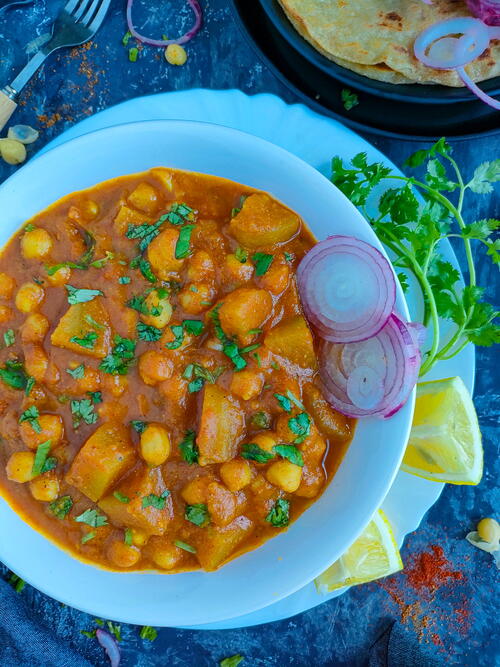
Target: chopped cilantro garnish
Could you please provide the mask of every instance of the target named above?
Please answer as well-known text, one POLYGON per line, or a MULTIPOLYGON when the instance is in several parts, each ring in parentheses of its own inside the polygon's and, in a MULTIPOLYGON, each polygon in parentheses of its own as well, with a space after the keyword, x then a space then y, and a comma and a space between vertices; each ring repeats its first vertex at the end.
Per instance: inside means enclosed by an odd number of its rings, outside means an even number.
POLYGON ((160 220, 152 224, 148 223, 137 225, 130 224, 126 233, 126 237, 130 239, 135 239, 139 240, 139 251, 144 252, 152 241, 159 235, 161 226, 163 225, 164 220, 160 220))
POLYGON ((157 637, 158 633, 156 629, 150 626, 143 626, 140 631, 140 638, 142 639, 146 639, 150 641, 154 641, 157 637))
POLYGON ((8 580, 9 583, 16 593, 20 593, 24 590, 26 583, 25 581, 21 579, 18 575, 12 573, 8 580))
POLYGON ((196 552, 196 548, 180 540, 176 540, 172 543, 179 548, 190 553, 195 554, 196 552))
POLYGON ((29 396, 31 392, 31 391, 35 384, 35 379, 31 376, 27 378, 27 379, 25 391, 26 396, 29 396))
POLYGON ((294 261, 295 257, 296 256, 292 253, 286 252, 284 254, 285 259, 288 263, 292 263, 294 261))
POLYGON ((206 525, 210 522, 210 517, 208 511, 207 505, 202 503, 197 503, 199 504, 187 505, 185 509, 185 519, 196 525, 201 527, 206 525))
POLYGON ((211 311, 210 316, 214 324, 214 328, 217 338, 223 343, 223 353, 231 359, 237 370, 241 370, 246 367, 247 363, 245 359, 241 356, 241 352, 237 344, 229 339, 222 328, 218 312, 223 303, 221 303, 211 311))
POLYGON ((130 284, 131 280, 132 279, 128 276, 121 276, 118 281, 119 283, 123 285, 130 284))
POLYGON ((297 408, 304 411, 306 409, 305 408, 301 401, 289 390, 287 390, 286 395, 287 393, 287 396, 297 408))
POLYGON ((170 494, 170 491, 166 489, 161 495, 151 494, 147 495, 142 498, 142 508, 146 508, 151 506, 156 509, 163 510, 166 505, 166 500, 170 494))
POLYGON ((24 227, 23 231, 25 232, 29 232, 33 231, 38 228, 37 227, 31 223, 29 223, 24 227))
POLYGON ((121 642, 121 626, 118 624, 114 623, 111 621, 107 621, 106 624, 110 633, 113 634, 118 642, 121 642))
POLYGON ((124 543, 128 546, 132 546, 132 538, 133 534, 131 529, 127 527, 124 532, 124 543))
POLYGON ((182 457, 184 461, 191 465, 198 462, 199 454, 198 448, 195 441, 195 432, 190 430, 191 431, 187 431, 185 437, 179 445, 180 452, 182 457))
POLYGON ((49 504, 49 509, 52 514, 57 518, 62 520, 67 516, 71 509, 73 505, 72 499, 69 495, 65 495, 58 498, 49 504))
POLYGON ((89 267, 97 268, 99 269, 104 267, 110 260, 114 259, 114 254, 108 251, 106 251, 106 256, 103 258, 98 259, 94 261, 90 262, 89 267))
POLYGON ((237 654, 226 658, 220 661, 220 667, 238 667, 239 664, 244 660, 244 656, 240 655, 241 654, 237 654))
POLYGON ((156 276, 153 272, 150 262, 146 259, 141 256, 138 256, 131 261, 130 266, 133 270, 134 269, 138 268, 145 279, 154 284, 158 280, 156 276))
POLYGON ((285 499, 279 498, 275 503, 273 507, 270 511, 266 517, 266 521, 270 523, 275 527, 284 527, 288 525, 289 521, 289 511, 290 505, 289 501, 285 499))
POLYGON ((12 346, 15 342, 15 333, 13 329, 7 329, 9 330, 5 331, 3 335, 5 346, 8 347, 12 346))
POLYGON ((99 369, 107 373, 114 375, 127 375, 130 365, 134 362, 134 357, 136 342, 132 340, 116 335, 114 340, 115 344, 112 350, 111 354, 107 355, 99 365, 99 369))
POLYGON ((42 474, 44 466, 46 462, 48 453, 49 453, 52 442, 50 439, 38 445, 36 452, 32 468, 32 475, 35 476, 42 474))
POLYGON ((65 287, 68 293, 68 302, 71 306, 79 303, 83 303, 91 301, 97 296, 103 296, 103 291, 96 289, 76 288, 66 283, 65 287))
POLYGON ((129 503, 131 499, 127 496, 118 491, 113 491, 113 496, 120 502, 124 504, 129 503))
POLYGON ((130 423, 131 425, 137 433, 142 434, 148 425, 148 423, 144 421, 136 420, 132 420, 130 423))
POLYGON ((196 363, 194 364, 190 364, 185 370, 183 375, 186 379, 190 379, 194 376, 195 379, 189 383, 188 388, 190 393, 194 393, 200 390, 204 385, 205 381, 214 385, 218 378, 224 371, 224 367, 219 367, 212 371, 196 363))
POLYGON ((252 260, 255 265, 255 275, 260 276, 264 275, 270 267, 274 259, 274 255, 258 252, 252 256, 252 260))
POLYGON ((199 377, 189 382, 188 387, 189 394, 190 393, 195 393, 199 391, 203 388, 205 382, 203 378, 199 377))
POLYGON ((154 342, 159 340, 162 334, 162 330, 150 325, 148 325, 142 322, 138 322, 137 327, 137 332, 139 339, 148 342, 154 342))
POLYGON ((193 221, 195 218, 195 211, 186 204, 184 203, 173 203, 171 207, 169 212, 162 217, 170 223, 174 225, 181 225, 188 221, 193 221))
POLYGON ((132 35, 129 30, 124 35, 122 39, 122 44, 123 46, 127 46, 129 41, 132 36, 132 35))
POLYGON ((292 404, 291 400, 287 397, 283 395, 276 393, 274 396, 283 410, 288 413, 290 413, 292 409, 292 404))
POLYGON ((92 527, 99 527, 107 525, 108 521, 106 516, 102 514, 96 509, 88 509, 74 519, 77 522, 84 523, 92 527))
POLYGON ((262 333, 263 331, 263 330, 259 328, 254 328, 256 329, 251 329, 246 333, 249 335, 258 335, 262 333))
POLYGON ((253 355, 254 358, 256 359, 258 367, 261 368, 262 366, 261 358, 260 357, 259 353, 255 352, 253 355))
POLYGON ((4 368, 0 368, 0 378, 4 383, 13 388, 26 390, 28 385, 29 377, 26 372, 22 363, 17 360, 6 360, 4 368))
POLYGON ((84 377, 85 371, 85 367, 83 363, 82 363, 74 369, 66 369, 66 371, 69 375, 75 379, 80 379, 84 377))
POLYGON ((238 261, 243 264, 247 262, 248 258, 248 252, 239 246, 235 251, 235 256, 238 261))
POLYGON ((254 414, 251 418, 251 424, 256 428, 265 429, 269 429, 271 424, 271 418, 269 414, 263 411, 261 411, 254 414))
POLYGON ((247 346, 239 349, 240 354, 246 354, 254 350, 259 348, 261 345, 260 343, 256 343, 247 346))
POLYGON ((41 473, 44 473, 54 469, 57 466, 58 462, 57 458, 53 457, 48 457, 45 461, 45 462, 42 468, 41 473))
POLYGON ((97 422, 98 416, 94 411, 94 404, 91 399, 81 399, 79 400, 71 400, 70 406, 73 417, 73 426, 76 430, 80 425, 82 421, 87 424, 93 424, 97 422))
POLYGON ((176 244, 175 251, 175 259, 183 259, 189 256, 190 252, 190 241, 192 232, 196 225, 186 225, 180 229, 179 237, 176 244))
POLYGON ((203 322, 200 320, 192 320, 188 319, 183 321, 184 330, 188 333, 193 335, 198 336, 203 332, 204 326, 203 322))
POLYGON ((19 419, 19 423, 28 422, 36 433, 41 433, 42 429, 40 424, 38 420, 39 414, 39 409, 34 405, 28 408, 20 415, 19 419))
POLYGON ((203 322, 199 320, 185 320, 179 325, 173 325, 169 327, 175 337, 173 341, 166 343, 165 347, 172 350, 177 349, 183 344, 185 331, 186 333, 197 336, 203 332, 204 326, 203 322))
POLYGON ((128 53, 128 58, 130 62, 135 63, 137 60, 139 55, 139 51, 137 47, 130 47, 128 53))
POLYGON ((287 459, 294 464, 302 467, 304 464, 302 453, 293 445, 281 444, 274 447, 274 451, 283 458, 287 459))
POLYGON ((359 104, 359 100, 357 94, 348 89, 344 88, 341 92, 341 99, 344 107, 346 111, 350 111, 351 109, 359 104))
POLYGON ((261 447, 254 443, 247 443, 242 445, 242 457, 248 460, 253 460, 259 463, 266 463, 275 457, 273 454, 262 449, 261 447))
POLYGON ((135 310, 144 315, 149 315, 150 313, 145 303, 145 296, 139 296, 135 295, 125 304, 130 308, 135 310))
POLYGON ((295 444, 301 444, 307 438, 310 433, 311 420, 308 414, 303 412, 294 417, 288 420, 288 425, 291 431, 298 436, 294 441, 295 444))
POLYGON ((86 333, 84 337, 78 337, 74 336, 70 338, 70 342, 74 343, 82 347, 89 349, 94 349, 95 343, 99 337, 94 331, 86 333))
POLYGON ((97 534, 96 531, 89 531, 82 536, 81 540, 81 544, 85 544, 95 538, 96 534, 97 534))
POLYGON ((100 391, 89 391, 85 392, 90 396, 90 398, 94 404, 98 404, 102 402, 102 392, 100 391))

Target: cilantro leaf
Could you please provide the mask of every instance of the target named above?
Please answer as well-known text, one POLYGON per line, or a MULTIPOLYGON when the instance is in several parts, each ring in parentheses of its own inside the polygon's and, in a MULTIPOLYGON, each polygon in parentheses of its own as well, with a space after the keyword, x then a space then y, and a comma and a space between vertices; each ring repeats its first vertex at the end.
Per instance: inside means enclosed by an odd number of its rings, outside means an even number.
POLYGON ((199 504, 186 505, 185 512, 185 519, 196 525, 200 527, 207 525, 210 521, 210 517, 208 511, 207 505, 202 503, 197 503, 199 504))
POLYGON ((28 422, 36 433, 41 433, 42 429, 40 424, 38 420, 39 414, 39 409, 34 405, 28 408, 20 415, 19 419, 19 423, 28 422))
POLYGON ((500 230, 500 220, 496 219, 481 219, 483 220, 476 221, 469 224, 462 230, 462 237, 470 239, 486 240, 490 238, 494 231, 500 230))
POLYGON ((288 421, 288 425, 290 429, 293 433, 297 435, 294 441, 295 444, 300 444, 310 435, 311 420, 308 414, 303 412, 294 417, 290 418, 288 421))
POLYGON ((171 224, 176 225, 181 225, 188 221, 193 221, 196 216, 196 212, 190 207, 184 203, 173 203, 171 207, 169 212, 163 217, 171 224))
POLYGON ((86 333, 82 338, 74 336, 70 338, 70 342, 74 343, 82 347, 89 349, 94 349, 95 343, 98 338, 98 336, 94 331, 86 333))
POLYGON ((130 498, 127 496, 116 490, 116 491, 113 492, 113 496, 120 502, 124 504, 126 504, 130 502, 130 498))
POLYGON ((40 475, 42 473, 46 460, 52 444, 52 440, 48 440, 38 445, 36 452, 32 468, 32 473, 33 477, 40 475))
POLYGON ((242 457, 248 460, 253 460, 259 463, 266 463, 274 458, 274 454, 271 453, 264 450, 258 445, 254 443, 246 443, 242 445, 242 457))
POLYGON ((258 252, 252 256, 252 260, 255 265, 255 275, 260 276, 264 275, 270 267, 274 259, 274 255, 258 252))
POLYGON ((5 367, 0 369, 0 380, 12 388, 17 389, 27 389, 27 385, 30 377, 27 374, 22 363, 15 359, 5 361, 5 367))
POLYGON ((98 416, 94 411, 94 403, 89 399, 82 399, 80 400, 71 400, 70 406, 73 417, 73 426, 76 430, 80 425, 82 421, 87 424, 93 424, 97 422, 98 416))
POLYGON ((288 459, 292 463, 299 466, 304 467, 304 462, 302 454, 294 445, 281 444, 274 446, 274 450, 277 454, 283 458, 288 459))
POLYGON ((190 243, 191 235, 196 225, 186 225, 180 229, 179 236, 175 248, 175 259, 183 259, 189 256, 190 252, 190 243))
POLYGON ((71 306, 79 303, 83 303, 91 301, 97 296, 103 296, 103 291, 96 289, 76 288, 66 283, 65 287, 68 293, 68 302, 71 306))
POLYGON ((150 641, 154 641, 157 637, 158 633, 156 629, 150 626, 143 626, 140 631, 140 638, 142 639, 146 639, 150 641))
POLYGON ((7 329, 9 330, 5 331, 3 335, 5 346, 8 347, 12 346, 15 342, 15 333, 13 329, 7 329))
POLYGON ((132 420, 130 423, 131 425, 137 433, 142 434, 147 427, 148 423, 144 421, 136 420, 132 420))
POLYGON ((195 441, 195 432, 191 430, 186 432, 185 437, 179 445, 180 452, 183 459, 185 461, 190 465, 198 462, 199 456, 199 451, 195 441))
POLYGON ((144 341, 151 342, 156 342, 161 338, 162 334, 162 330, 155 327, 151 325, 148 325, 142 322, 138 322, 137 327, 137 332, 139 339, 144 341))
POLYGON ((65 518, 69 513, 73 505, 72 499, 69 495, 65 495, 58 498, 54 501, 49 504, 49 511, 57 518, 61 520, 65 518))
POLYGON ((427 160, 432 157, 434 157, 438 154, 444 156, 451 154, 451 146, 447 143, 444 137, 437 141, 428 149, 418 150, 408 158, 404 163, 405 166, 416 167, 420 166, 427 160))
POLYGON ((129 368, 134 361, 134 357, 136 345, 135 341, 116 335, 114 340, 115 344, 112 350, 111 354, 107 355, 99 365, 99 369, 107 373, 114 375, 127 375, 129 368))
POLYGON ((477 194, 490 194, 493 190, 492 183, 500 181, 500 159, 489 162, 485 162, 479 165, 475 170, 472 178, 467 185, 467 187, 477 194))
POLYGON ((274 505, 266 517, 266 521, 270 523, 275 527, 286 527, 289 523, 289 514, 290 504, 288 500, 281 498, 279 498, 274 505))
POLYGON ((290 413, 292 409, 292 404, 291 400, 287 397, 280 394, 275 393, 274 396, 283 410, 288 413, 290 413))
POLYGON ((223 660, 220 661, 220 667, 238 667, 239 664, 244 660, 244 656, 240 655, 241 654, 237 654, 223 659, 223 660))
POLYGON ((344 88, 341 92, 341 99, 344 107, 346 111, 350 111, 351 109, 359 104, 359 100, 357 94, 348 89, 344 88))
POLYGON ((269 414, 263 411, 260 411, 251 416, 251 423, 255 428, 262 429, 269 429, 271 425, 271 419, 269 414))
POLYGON ((197 550, 196 549, 196 548, 192 546, 187 543, 180 540, 175 540, 173 543, 174 545, 183 550, 190 553, 195 554, 197 550))
POLYGON ((74 519, 77 522, 84 523, 92 527, 100 527, 108 524, 107 517, 95 509, 88 509, 74 519))
POLYGON ((150 262, 142 256, 138 256, 133 259, 130 263, 130 268, 134 269, 138 268, 145 279, 152 283, 156 283, 158 279, 157 278, 152 269, 150 262))
POLYGON ((142 497, 142 508, 153 507, 156 509, 161 510, 165 509, 166 505, 166 500, 170 494, 169 490, 165 489, 161 495, 151 494, 142 497))
POLYGON ((164 222, 165 221, 161 219, 153 224, 149 223, 136 225, 132 224, 127 228, 126 237, 129 239, 139 239, 139 251, 144 252, 152 241, 157 237, 164 222))
POLYGON ((248 258, 248 252, 242 248, 241 247, 237 247, 234 253, 234 254, 236 258, 240 263, 244 264, 247 262, 248 258))
POLYGON ((77 368, 71 369, 67 368, 66 371, 69 375, 75 379, 80 379, 84 377, 85 371, 85 367, 83 363, 76 367, 77 368))
POLYGON ((446 167, 436 158, 428 161, 427 168, 427 172, 425 178, 426 183, 432 188, 438 191, 453 191, 458 187, 458 183, 450 180, 447 175, 446 167))

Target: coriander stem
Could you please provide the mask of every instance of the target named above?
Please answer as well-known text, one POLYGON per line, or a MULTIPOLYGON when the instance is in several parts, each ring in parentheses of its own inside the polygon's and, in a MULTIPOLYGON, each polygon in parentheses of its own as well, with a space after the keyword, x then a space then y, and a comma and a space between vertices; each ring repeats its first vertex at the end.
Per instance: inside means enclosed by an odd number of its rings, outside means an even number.
POLYGON ((458 354, 466 347, 469 342, 470 341, 466 338, 457 349, 452 352, 451 354, 443 356, 439 356, 440 361, 441 360, 448 360, 452 358, 458 354))

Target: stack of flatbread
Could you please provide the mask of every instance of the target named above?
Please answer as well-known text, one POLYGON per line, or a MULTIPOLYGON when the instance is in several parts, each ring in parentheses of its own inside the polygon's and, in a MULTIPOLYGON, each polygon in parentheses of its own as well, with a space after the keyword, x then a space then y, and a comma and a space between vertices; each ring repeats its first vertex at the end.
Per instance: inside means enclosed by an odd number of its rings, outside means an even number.
MULTIPOLYGON (((462 82, 454 71, 427 68, 414 57, 413 48, 416 37, 428 26, 448 18, 470 16, 465 0, 435 0, 431 6, 419 0, 279 0, 286 14, 299 33, 326 57, 342 66, 371 78, 396 84, 415 83, 435 83, 451 86, 463 86, 462 82)), ((494 40, 482 55, 465 68, 474 80, 479 81, 500 75, 500 40, 494 40)))

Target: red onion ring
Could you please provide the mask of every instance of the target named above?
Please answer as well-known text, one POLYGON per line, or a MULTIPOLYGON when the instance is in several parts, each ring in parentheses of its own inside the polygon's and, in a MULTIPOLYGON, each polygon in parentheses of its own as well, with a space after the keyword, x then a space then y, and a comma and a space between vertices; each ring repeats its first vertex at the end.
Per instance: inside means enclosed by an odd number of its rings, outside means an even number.
POLYGON ((325 397, 335 409, 349 417, 357 418, 370 416, 382 418, 388 418, 394 414, 404 405, 417 381, 421 359, 421 355, 409 326, 393 313, 384 328, 375 336, 383 351, 382 358, 373 343, 373 339, 360 343, 349 343, 341 344, 324 341, 320 349, 320 373, 325 397), (346 377, 341 370, 342 366, 341 359, 356 359, 356 354, 361 362, 346 377), (356 350, 354 355, 347 349, 352 345, 356 345, 356 350), (359 354, 364 345, 368 352, 363 356, 359 354), (371 354, 375 357, 370 360, 371 354), (380 368, 385 368, 385 373, 380 368))
POLYGON ((96 637, 99 643, 105 650, 108 656, 110 661, 111 667, 119 667, 121 658, 120 649, 116 640, 111 634, 104 630, 100 628, 96 630, 96 637))
POLYGON ((436 69, 453 69, 465 65, 481 55, 488 46, 490 39, 488 27, 478 19, 470 17, 459 17, 445 20, 430 26, 420 34, 415 41, 414 48, 415 55, 423 64, 436 69), (433 45, 444 38, 448 40, 452 39, 457 43, 454 51, 445 53, 438 51, 433 57, 432 50, 433 45), (463 42, 461 38, 454 37, 457 33, 468 37, 463 42))
POLYGON ((165 47, 171 44, 184 44, 190 41, 198 32, 202 25, 202 11, 198 0, 187 0, 195 16, 195 23, 191 29, 179 38, 171 40, 157 40, 145 37, 137 32, 132 22, 132 8, 134 0, 128 0, 127 3, 126 16, 128 28, 130 32, 136 39, 145 44, 160 47, 165 47))
POLYGON ((472 80, 463 67, 459 67, 456 71, 460 77, 463 82, 471 92, 475 94, 478 98, 488 105, 497 110, 500 110, 500 102, 489 95, 479 88, 479 86, 472 80))
POLYGON ((394 275, 390 264, 378 250, 361 240, 346 236, 336 235, 331 236, 315 245, 301 261, 297 270, 297 280, 300 294, 305 313, 322 338, 332 342, 355 342, 365 340, 375 335, 384 327, 394 307, 396 295, 396 285, 394 275))

